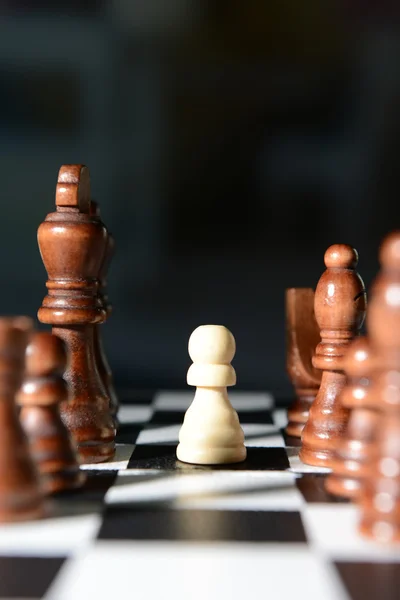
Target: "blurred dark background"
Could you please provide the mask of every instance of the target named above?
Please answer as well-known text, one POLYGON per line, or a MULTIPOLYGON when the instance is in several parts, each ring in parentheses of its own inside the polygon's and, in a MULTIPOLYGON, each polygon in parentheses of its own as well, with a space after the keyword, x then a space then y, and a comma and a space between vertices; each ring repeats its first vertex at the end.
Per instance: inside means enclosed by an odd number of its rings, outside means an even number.
POLYGON ((333 242, 354 244, 360 255, 359 270, 368 287, 378 268, 377 251, 383 235, 399 226, 398 163, 400 140, 399 1, 261 0, 207 0, 23 1, 0 1, 0 137, 2 313, 35 314, 45 293, 45 274, 36 244, 36 228, 53 207, 57 173, 61 163, 85 163, 91 169, 93 197, 101 203, 103 219, 116 238, 117 251, 109 277, 109 291, 115 312, 103 329, 108 354, 117 382, 142 387, 186 387, 187 343, 191 330, 202 323, 221 323, 229 327, 236 336, 238 387, 271 390, 280 395, 291 390, 284 369, 284 288, 291 286, 315 286, 323 270, 323 251, 333 242))

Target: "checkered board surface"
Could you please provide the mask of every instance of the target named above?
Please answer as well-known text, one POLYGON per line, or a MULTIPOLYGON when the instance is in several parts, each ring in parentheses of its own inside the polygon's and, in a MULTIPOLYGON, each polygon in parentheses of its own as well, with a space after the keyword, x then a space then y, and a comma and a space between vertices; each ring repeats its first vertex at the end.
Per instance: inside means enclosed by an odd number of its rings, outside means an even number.
POLYGON ((115 461, 100 465, 84 465, 89 477, 84 489, 52 500, 50 516, 40 521, 0 526, 0 598, 74 600, 134 598, 172 600, 210 600, 255 598, 324 600, 359 599, 400 599, 400 549, 380 547, 361 538, 356 531, 358 516, 356 507, 346 502, 335 501, 324 492, 324 470, 303 465, 298 457, 298 448, 283 437, 286 409, 275 409, 272 397, 268 394, 231 391, 230 398, 239 415, 245 433, 248 457, 245 463, 215 468, 186 465, 176 460, 175 453, 179 429, 185 412, 194 395, 190 392, 160 392, 150 397, 129 394, 120 411, 120 425, 115 461))

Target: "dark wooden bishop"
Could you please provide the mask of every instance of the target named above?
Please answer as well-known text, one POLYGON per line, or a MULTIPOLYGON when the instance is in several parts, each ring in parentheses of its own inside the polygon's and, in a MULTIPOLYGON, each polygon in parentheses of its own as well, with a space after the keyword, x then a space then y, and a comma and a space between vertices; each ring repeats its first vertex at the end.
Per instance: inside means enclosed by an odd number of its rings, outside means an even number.
POLYGON ((316 347, 320 340, 319 329, 315 319, 314 310, 314 291, 310 288, 291 288, 286 290, 285 302, 286 316, 286 369, 295 390, 296 398, 288 410, 288 424, 286 428, 286 434, 299 439, 308 418, 310 408, 317 394, 321 379, 321 372, 313 367, 312 360, 316 347))
POLYGON ((361 507, 362 517, 359 530, 365 535, 383 543, 400 542, 400 231, 389 235, 383 242, 380 253, 381 270, 372 287, 372 295, 367 317, 368 332, 374 352, 379 356, 379 366, 375 380, 375 389, 374 398, 380 414, 374 460, 370 464, 361 499, 361 507))
MULTIPOLYGON (((110 411, 116 426, 118 425, 117 415, 119 404, 118 398, 114 386, 112 372, 105 352, 100 329, 100 325, 96 325, 94 331, 94 343, 96 362, 100 375, 109 397, 110 401, 110 411)), ((102 305, 106 312, 107 318, 111 315, 112 307, 107 294, 107 276, 109 268, 114 252, 115 243, 113 237, 107 229, 107 242, 106 249, 100 271, 99 278, 100 283, 99 294, 102 305)), ((92 200, 91 203, 91 214, 100 220, 100 209, 98 203, 92 200)))
POLYGON ((45 492, 49 494, 79 487, 85 482, 85 474, 79 468, 75 446, 60 416, 60 404, 68 402, 68 386, 62 375, 66 367, 67 361, 66 349, 61 339, 48 332, 35 332, 32 336, 26 351, 26 365, 24 381, 17 398, 18 403, 21 407, 20 419, 29 441, 31 453, 42 478, 43 485, 45 492))
POLYGON ((87 167, 80 165, 63 165, 59 172, 56 194, 56 212, 50 213, 38 228, 38 241, 41 254, 48 276, 47 286, 48 292, 38 312, 39 321, 53 325, 53 333, 61 338, 66 344, 69 357, 69 363, 64 375, 70 389, 70 400, 61 406, 62 420, 75 439, 82 462, 102 462, 111 459, 115 452, 115 427, 110 413, 109 400, 96 364, 94 341, 94 327, 105 320, 106 314, 99 297, 99 276, 107 244, 107 232, 99 220, 90 215, 90 176, 87 167))
POLYGON ((31 319, 22 318, 0 318, 0 478, 0 521, 5 522, 37 518, 43 515, 45 510, 43 492, 40 486, 39 476, 29 451, 28 441, 19 421, 15 399, 16 394, 21 384, 24 370, 25 349, 33 325, 31 319))
POLYGON ((347 384, 340 396, 341 405, 350 410, 350 417, 343 437, 338 440, 332 461, 332 473, 326 480, 326 488, 331 494, 342 497, 355 498, 359 496, 373 457, 375 449, 375 439, 378 415, 373 406, 373 396, 374 392, 372 379, 376 366, 376 361, 372 355, 369 340, 365 337, 358 337, 351 344, 344 358, 343 366, 347 377, 347 384))
POLYGON ((322 275, 316 288, 314 309, 317 322, 320 328, 321 341, 318 345, 313 360, 314 367, 322 370, 321 384, 316 398, 310 409, 309 417, 302 434, 302 446, 299 456, 304 463, 331 468, 335 444, 343 433, 348 417, 348 410, 341 405, 340 396, 346 382, 346 376, 342 367, 342 360, 352 338, 358 334, 365 317, 366 305, 366 297, 363 281, 355 269, 358 262, 358 255, 355 249, 346 244, 336 244, 327 249, 324 258, 327 269, 322 275))

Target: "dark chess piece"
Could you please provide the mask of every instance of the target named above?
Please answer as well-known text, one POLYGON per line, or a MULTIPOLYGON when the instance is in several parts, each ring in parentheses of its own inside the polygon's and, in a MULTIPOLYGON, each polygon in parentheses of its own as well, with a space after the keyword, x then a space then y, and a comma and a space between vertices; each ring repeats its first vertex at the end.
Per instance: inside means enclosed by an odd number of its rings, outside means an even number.
MULTIPOLYGON (((94 329, 94 343, 96 362, 100 375, 109 397, 110 401, 110 411, 116 427, 118 426, 117 412, 118 414, 119 403, 115 388, 114 388, 112 372, 108 361, 105 352, 100 329, 100 325, 96 325, 94 329)), ((99 275, 100 285, 99 292, 100 298, 108 319, 112 312, 112 307, 107 294, 107 283, 106 278, 114 251, 115 244, 114 239, 110 232, 107 229, 107 244, 105 253, 99 275)), ((100 210, 98 204, 92 200, 91 203, 91 214, 100 220, 100 210)))
POLYGON ((377 412, 372 406, 374 389, 371 381, 375 368, 375 362, 372 356, 369 342, 366 337, 358 337, 351 344, 344 358, 343 367, 348 379, 347 384, 340 396, 340 402, 345 408, 350 410, 350 417, 343 437, 338 440, 332 462, 332 473, 326 480, 325 487, 331 494, 342 497, 355 498, 359 495, 368 472, 374 454, 376 429, 378 416, 377 412))
POLYGON ((321 341, 318 345, 313 360, 314 367, 322 370, 321 384, 316 398, 310 409, 309 418, 302 432, 302 446, 299 456, 304 463, 318 466, 331 467, 336 442, 343 434, 348 418, 348 410, 341 405, 340 396, 346 382, 346 377, 342 369, 342 360, 352 338, 358 334, 365 317, 366 307, 366 296, 363 281, 355 269, 358 262, 358 254, 350 245, 338 244, 328 248, 324 258, 327 269, 321 277, 316 288, 314 311, 320 329, 321 341))
POLYGON ((367 316, 367 327, 373 349, 379 358, 379 365, 375 379, 374 399, 380 414, 377 429, 375 448, 375 457, 370 465, 360 500, 362 516, 360 530, 362 534, 383 543, 400 542, 400 231, 389 235, 383 242, 380 253, 381 270, 372 287, 372 297, 367 316))
POLYGON ((1 432, 0 441, 0 522, 6 522, 37 518, 42 517, 45 511, 44 496, 40 483, 39 476, 29 451, 28 441, 19 420, 15 400, 16 394, 21 384, 24 371, 25 351, 29 336, 33 325, 30 319, 22 317, 18 318, 0 318, 0 428, 1 432))
POLYGON ((56 212, 50 213, 38 229, 38 241, 41 254, 48 276, 47 286, 48 292, 38 312, 39 321, 53 325, 53 333, 58 336, 66 343, 69 362, 64 375, 70 389, 70 399, 60 407, 62 420, 76 441, 81 461, 94 463, 106 461, 112 458, 115 452, 115 429, 109 407, 109 399, 96 365, 94 343, 94 327, 105 320, 106 314, 98 295, 99 287, 99 275, 107 244, 107 232, 97 218, 90 215, 90 176, 87 167, 80 165, 64 165, 59 172, 56 195, 56 212))
POLYGON ((314 291, 310 288, 291 288, 286 290, 285 302, 286 312, 286 369, 295 390, 296 398, 288 410, 288 424, 286 428, 287 435, 300 438, 304 427, 307 421, 311 405, 315 399, 320 385, 321 377, 321 372, 313 367, 312 360, 316 347, 320 340, 319 329, 315 319, 314 310, 314 291))
POLYGON ((44 489, 47 494, 80 487, 85 482, 85 473, 79 469, 75 445, 60 417, 60 404, 68 401, 68 386, 62 375, 66 367, 67 361, 66 349, 61 339, 48 332, 35 332, 32 336, 26 351, 26 368, 24 381, 17 397, 18 404, 22 407, 20 413, 20 419, 29 441, 31 453, 41 475, 44 489))

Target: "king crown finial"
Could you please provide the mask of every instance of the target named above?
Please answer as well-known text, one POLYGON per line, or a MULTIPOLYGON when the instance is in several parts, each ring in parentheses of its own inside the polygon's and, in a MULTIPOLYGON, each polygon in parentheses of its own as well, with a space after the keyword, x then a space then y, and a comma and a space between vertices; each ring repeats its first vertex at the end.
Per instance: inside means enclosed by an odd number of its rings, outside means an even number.
POLYGON ((91 194, 90 185, 90 173, 88 168, 84 165, 63 165, 59 171, 56 189, 56 203, 57 209, 61 208, 78 209, 79 213, 90 214, 90 198, 91 194))

